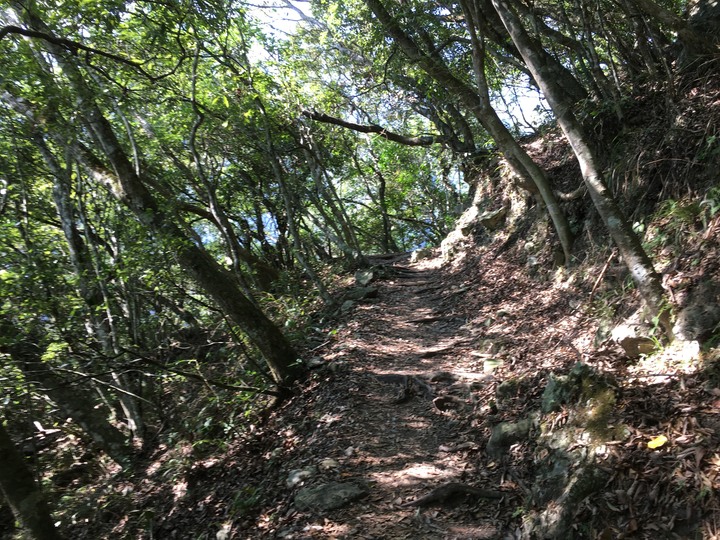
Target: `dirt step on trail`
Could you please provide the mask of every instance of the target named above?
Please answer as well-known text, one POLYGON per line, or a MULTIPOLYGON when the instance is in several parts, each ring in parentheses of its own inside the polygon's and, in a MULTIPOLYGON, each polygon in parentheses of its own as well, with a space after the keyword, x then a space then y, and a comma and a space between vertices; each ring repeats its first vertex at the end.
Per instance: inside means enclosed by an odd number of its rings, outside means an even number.
POLYGON ((473 336, 463 316, 455 316, 453 305, 463 301, 456 288, 450 287, 436 261, 408 265, 405 261, 395 264, 388 277, 373 284, 379 287, 379 298, 358 304, 344 316, 333 343, 320 352, 327 365, 315 373, 318 380, 312 399, 298 398, 275 418, 292 442, 280 451, 284 456, 277 472, 279 481, 293 471, 307 471, 306 479, 287 488, 274 515, 283 517, 247 536, 251 537, 316 538, 409 539, 494 538, 499 532, 502 518, 515 494, 502 485, 502 471, 487 469, 478 459, 480 428, 473 418, 478 400, 493 392, 473 347, 473 336), (360 483, 368 495, 337 509, 324 511, 297 511, 293 500, 300 489, 338 482, 360 483))

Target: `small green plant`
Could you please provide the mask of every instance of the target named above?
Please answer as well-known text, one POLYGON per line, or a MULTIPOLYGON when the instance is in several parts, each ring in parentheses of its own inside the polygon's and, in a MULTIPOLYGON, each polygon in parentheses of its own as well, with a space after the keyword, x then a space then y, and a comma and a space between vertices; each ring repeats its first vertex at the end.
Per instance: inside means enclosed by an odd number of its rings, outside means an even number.
POLYGON ((709 222, 720 210, 720 187, 717 186, 710 189, 703 199, 698 205, 702 209, 701 216, 704 228, 707 228, 709 222))
POLYGON ((244 486, 235 496, 229 507, 231 515, 237 517, 241 517, 245 515, 259 504, 262 498, 262 492, 259 488, 252 486, 244 486))
POLYGON ((698 153, 697 158, 699 161, 703 161, 712 159, 720 154, 720 138, 716 135, 710 135, 705 139, 704 144, 700 149, 698 153))

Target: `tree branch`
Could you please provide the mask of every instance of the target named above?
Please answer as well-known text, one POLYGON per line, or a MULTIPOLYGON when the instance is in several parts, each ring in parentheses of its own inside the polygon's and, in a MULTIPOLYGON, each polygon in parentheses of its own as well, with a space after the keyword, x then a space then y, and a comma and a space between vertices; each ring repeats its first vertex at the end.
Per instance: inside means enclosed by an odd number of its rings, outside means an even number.
POLYGON ((156 82, 174 73, 183 61, 185 57, 180 57, 177 64, 170 72, 158 76, 154 76, 144 70, 142 66, 143 62, 134 61, 119 55, 91 47, 69 39, 55 36, 51 34, 19 27, 12 25, 8 25, 0 28, 0 41, 9 34, 18 34, 27 37, 40 39, 63 48, 76 55, 81 51, 98 55, 129 66, 139 71, 152 82, 156 82))
POLYGON ((374 133, 388 140, 401 144, 411 146, 429 146, 434 144, 446 142, 448 137, 443 137, 430 135, 417 137, 409 137, 391 132, 377 125, 363 125, 350 122, 315 111, 307 110, 303 110, 301 114, 313 120, 339 126, 348 129, 363 133, 374 133))

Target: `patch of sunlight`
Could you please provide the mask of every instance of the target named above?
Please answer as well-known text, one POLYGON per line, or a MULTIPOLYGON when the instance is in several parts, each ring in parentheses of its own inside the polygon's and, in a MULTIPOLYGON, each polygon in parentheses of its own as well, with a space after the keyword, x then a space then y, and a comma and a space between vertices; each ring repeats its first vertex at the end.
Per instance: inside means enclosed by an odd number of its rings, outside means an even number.
POLYGON ((187 493, 188 483, 185 481, 178 481, 173 485, 172 490, 174 498, 174 502, 177 502, 183 498, 184 498, 187 493))
MULTIPOLYGON (((302 530, 306 533, 334 533, 329 537, 334 538, 346 535, 350 533, 351 529, 349 525, 336 523, 326 520, 325 524, 307 524, 302 530)), ((284 537, 290 537, 288 534, 284 537)))
POLYGON ((440 477, 447 476, 448 472, 447 469, 441 469, 433 464, 422 463, 420 464, 413 464, 399 472, 404 475, 423 480, 426 479, 434 479, 440 477))
POLYGON ((401 469, 380 471, 370 474, 371 481, 392 487, 410 486, 426 484, 428 480, 437 482, 448 481, 458 478, 462 472, 459 468, 445 466, 439 467, 432 463, 412 463, 401 469))
POLYGON ((553 285, 560 290, 568 290, 572 288, 577 280, 578 275, 576 272, 572 272, 565 266, 558 266, 555 270, 553 276, 553 285))
POLYGON ((653 354, 643 356, 633 365, 629 366, 628 370, 630 374, 635 376, 640 380, 647 378, 652 378, 653 382, 663 382, 679 374, 693 374, 702 369, 704 363, 698 341, 689 341, 677 340, 668 346, 653 354))
POLYGON ((430 426, 430 421, 426 419, 418 418, 414 418, 407 421, 405 425, 413 429, 422 430, 428 429, 430 426))
POLYGON ((342 420, 344 415, 342 414, 335 414, 327 413, 321 417, 319 421, 319 422, 324 423, 328 425, 331 425, 342 420))

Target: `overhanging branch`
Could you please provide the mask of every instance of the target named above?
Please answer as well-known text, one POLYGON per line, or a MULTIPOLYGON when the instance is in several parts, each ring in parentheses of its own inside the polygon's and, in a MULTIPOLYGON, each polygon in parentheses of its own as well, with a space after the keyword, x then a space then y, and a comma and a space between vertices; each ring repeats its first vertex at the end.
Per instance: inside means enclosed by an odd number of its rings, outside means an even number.
POLYGON ((75 55, 80 51, 104 57, 129 66, 139 71, 150 80, 155 82, 164 78, 175 72, 184 59, 184 56, 180 58, 175 67, 169 72, 165 74, 157 76, 153 76, 144 69, 141 62, 134 61, 119 55, 91 47, 69 39, 56 36, 51 34, 24 28, 12 25, 8 25, 0 28, 0 41, 9 34, 16 34, 32 38, 41 39, 47 42, 61 47, 75 55))
POLYGON ((447 137, 429 135, 417 137, 410 137, 401 135, 390 131, 380 126, 372 124, 366 125, 353 123, 312 110, 303 110, 301 114, 313 120, 339 126, 348 129, 363 133, 374 133, 388 140, 401 144, 409 146, 429 146, 434 144, 446 142, 447 137))

